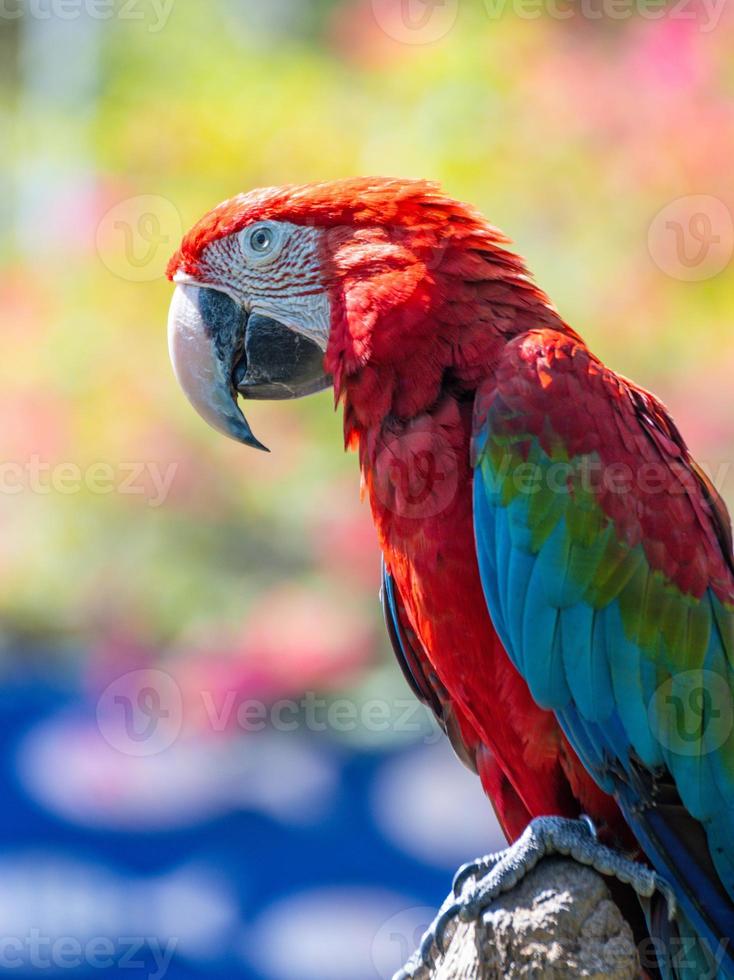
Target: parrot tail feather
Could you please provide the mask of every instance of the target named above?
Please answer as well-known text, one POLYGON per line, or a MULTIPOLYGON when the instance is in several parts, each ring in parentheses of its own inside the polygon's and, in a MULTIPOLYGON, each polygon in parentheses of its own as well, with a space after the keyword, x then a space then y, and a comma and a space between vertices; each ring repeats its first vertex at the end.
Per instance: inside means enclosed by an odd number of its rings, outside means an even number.
POLYGON ((721 980, 734 978, 734 905, 722 885, 710 855, 704 826, 690 815, 680 802, 667 802, 640 809, 638 801, 627 803, 621 794, 621 806, 643 849, 659 872, 672 885, 678 904, 673 921, 665 921, 660 906, 652 907, 648 915, 648 924, 658 955, 665 976, 663 962, 667 962, 670 975, 678 980, 721 980))

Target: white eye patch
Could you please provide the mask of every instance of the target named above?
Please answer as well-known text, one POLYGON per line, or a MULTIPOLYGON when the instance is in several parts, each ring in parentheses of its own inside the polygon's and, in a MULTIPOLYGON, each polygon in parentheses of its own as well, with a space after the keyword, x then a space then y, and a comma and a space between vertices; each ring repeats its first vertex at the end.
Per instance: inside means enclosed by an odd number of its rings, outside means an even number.
POLYGON ((220 290, 242 305, 247 312, 268 316, 313 341, 325 351, 328 343, 330 328, 330 303, 324 284, 321 263, 321 242, 324 232, 318 227, 298 225, 287 221, 264 220, 248 225, 239 231, 217 241, 207 250, 205 282, 220 290))

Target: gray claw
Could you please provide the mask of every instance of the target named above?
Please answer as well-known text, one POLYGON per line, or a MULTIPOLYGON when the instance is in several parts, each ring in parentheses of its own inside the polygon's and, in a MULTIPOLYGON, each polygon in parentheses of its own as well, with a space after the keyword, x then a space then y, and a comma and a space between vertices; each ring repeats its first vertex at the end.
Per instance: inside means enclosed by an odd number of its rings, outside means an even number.
POLYGON ((598 832, 595 824, 591 818, 587 814, 582 814, 579 818, 579 822, 586 824, 590 834, 594 840, 598 840, 598 832))
POLYGON ((461 892, 466 882, 471 878, 475 877, 479 871, 481 866, 481 861, 473 861, 466 863, 460 867, 453 878, 452 887, 453 895, 458 896, 461 892))
POLYGON ((436 943, 436 931, 437 917, 428 929, 422 938, 419 950, 419 956, 421 965, 427 968, 431 967, 434 961, 433 950, 436 943))
POLYGON ((456 873, 453 880, 452 887, 453 894, 458 898, 469 880, 477 877, 480 873, 485 873, 495 866, 501 858, 504 852, 499 852, 488 855, 484 857, 467 863, 461 866, 456 873))
POLYGON ((445 946, 446 930, 453 919, 461 915, 462 905, 458 902, 454 902, 441 912, 435 921, 434 928, 434 943, 440 955, 445 955, 445 946))

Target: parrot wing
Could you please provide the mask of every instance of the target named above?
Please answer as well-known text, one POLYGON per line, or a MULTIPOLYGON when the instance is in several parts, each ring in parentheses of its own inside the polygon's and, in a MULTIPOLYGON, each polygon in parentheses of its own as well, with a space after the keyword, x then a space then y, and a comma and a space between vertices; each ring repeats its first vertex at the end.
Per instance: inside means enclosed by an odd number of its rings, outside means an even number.
POLYGON ((694 463, 683 440, 663 406, 654 397, 616 375, 593 356, 578 338, 547 329, 525 334, 506 346, 491 379, 476 392, 473 441, 475 539, 482 583, 493 623, 510 657, 541 706, 553 710, 582 762, 602 788, 616 797, 627 820, 656 869, 674 885, 683 910, 701 936, 734 940, 734 683, 734 563, 728 513, 711 482, 694 463))
POLYGON ((404 604, 391 574, 383 560, 382 573, 381 602, 388 634, 396 657, 404 676, 416 697, 432 711, 438 723, 449 739, 456 754, 469 769, 476 773, 483 761, 478 737, 466 718, 460 715, 434 670, 419 638, 409 623, 404 604))

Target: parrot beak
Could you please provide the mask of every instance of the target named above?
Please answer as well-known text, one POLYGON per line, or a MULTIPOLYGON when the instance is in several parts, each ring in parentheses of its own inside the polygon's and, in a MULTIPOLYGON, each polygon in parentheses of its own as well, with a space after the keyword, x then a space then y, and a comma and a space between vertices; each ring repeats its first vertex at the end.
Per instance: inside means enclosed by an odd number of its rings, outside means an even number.
POLYGON ((246 398, 272 400, 302 397, 327 387, 332 381, 323 368, 323 352, 317 344, 273 319, 257 314, 248 314, 243 307, 228 295, 216 289, 189 283, 178 283, 170 308, 168 325, 169 351, 175 374, 186 396, 201 418, 219 432, 243 444, 268 451, 254 435, 238 403, 238 393, 246 398))

